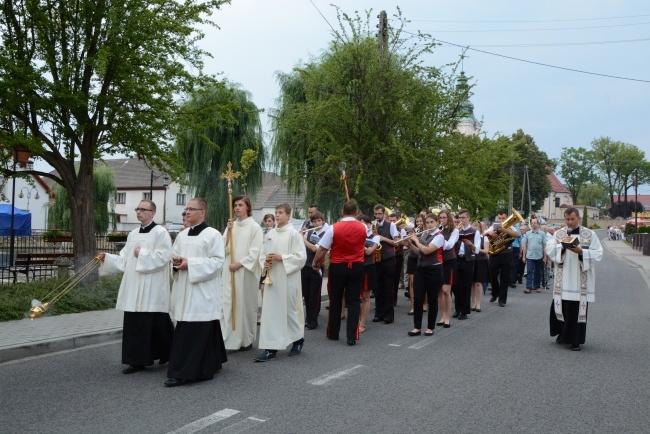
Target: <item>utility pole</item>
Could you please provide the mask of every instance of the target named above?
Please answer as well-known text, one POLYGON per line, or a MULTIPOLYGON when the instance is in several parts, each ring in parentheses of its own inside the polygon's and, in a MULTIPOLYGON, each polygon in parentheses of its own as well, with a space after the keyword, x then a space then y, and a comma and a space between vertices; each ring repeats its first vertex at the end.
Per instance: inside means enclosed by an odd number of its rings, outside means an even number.
POLYGON ((380 59, 384 59, 388 49, 388 31, 387 16, 386 11, 381 11, 377 17, 379 18, 379 24, 377 25, 378 31, 377 35, 379 55, 380 59))
POLYGON ((635 172, 635 203, 634 207, 635 211, 635 233, 638 233, 638 211, 636 207, 638 202, 638 169, 636 169, 635 172))
POLYGON ((514 200, 513 196, 514 194, 514 165, 511 165, 509 172, 510 176, 509 187, 509 198, 508 213, 509 211, 510 213, 513 208, 514 200))

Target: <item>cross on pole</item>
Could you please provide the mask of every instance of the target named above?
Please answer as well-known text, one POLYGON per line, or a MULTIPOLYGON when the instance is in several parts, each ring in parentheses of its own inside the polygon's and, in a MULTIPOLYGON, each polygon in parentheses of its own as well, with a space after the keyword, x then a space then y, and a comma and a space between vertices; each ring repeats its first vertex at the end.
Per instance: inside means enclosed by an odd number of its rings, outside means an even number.
MULTIPOLYGON (((229 161, 227 165, 228 169, 226 172, 221 174, 221 179, 226 179, 228 184, 229 204, 229 218, 233 219, 232 188, 232 181, 241 176, 241 172, 233 171, 231 162, 229 161)), ((232 330, 235 330, 235 312, 236 304, 234 271, 231 271, 231 320, 232 330)), ((231 266, 234 262, 234 238, 231 230, 229 230, 229 240, 230 246, 231 266)))

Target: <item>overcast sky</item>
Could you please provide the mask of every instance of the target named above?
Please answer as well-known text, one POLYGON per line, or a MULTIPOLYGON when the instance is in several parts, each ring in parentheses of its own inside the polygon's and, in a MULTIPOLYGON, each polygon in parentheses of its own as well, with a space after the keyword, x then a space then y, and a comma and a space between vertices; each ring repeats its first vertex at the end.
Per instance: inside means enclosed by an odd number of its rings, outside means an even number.
MULTIPOLYGON (((206 61, 206 73, 220 73, 250 91, 258 107, 267 109, 274 107, 278 92, 275 71, 288 72, 297 64, 320 54, 333 38, 331 29, 316 7, 333 27, 337 28, 336 10, 330 4, 335 3, 348 13, 372 9, 373 21, 381 10, 386 10, 390 20, 399 4, 404 16, 411 20, 406 30, 427 32, 437 39, 502 55, 572 69, 645 81, 633 81, 567 71, 508 59, 470 50, 463 64, 467 75, 473 77, 475 113, 489 137, 497 133, 509 135, 520 128, 535 139, 538 146, 552 157, 559 157, 562 147, 589 147, 594 138, 605 136, 636 145, 650 156, 650 136, 648 132, 650 89, 650 1, 479 1, 365 1, 297 0, 234 0, 212 16, 221 29, 206 29, 206 37, 200 44, 215 57, 206 61)), ((462 52, 460 48, 443 44, 425 61, 437 66, 456 61, 462 52)), ((268 134, 269 124, 264 115, 264 129, 268 134)))

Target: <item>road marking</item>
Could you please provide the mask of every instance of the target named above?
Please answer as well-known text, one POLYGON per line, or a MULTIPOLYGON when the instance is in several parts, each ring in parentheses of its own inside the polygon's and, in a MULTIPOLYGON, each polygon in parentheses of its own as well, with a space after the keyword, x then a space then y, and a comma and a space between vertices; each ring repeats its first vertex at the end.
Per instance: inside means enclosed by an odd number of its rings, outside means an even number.
POLYGON ((0 363, 0 367, 1 366, 23 362, 37 359, 59 355, 82 350, 97 348, 103 346, 110 345, 123 342, 120 338, 119 340, 113 340, 101 343, 88 345, 80 347, 57 351, 34 356, 31 356, 23 358, 8 361, 0 363))
POLYGON ((242 432, 260 424, 267 420, 253 417, 249 417, 244 420, 231 425, 224 428, 219 433, 236 434, 242 432))
POLYGON ((332 381, 340 379, 356 374, 364 365, 349 365, 341 369, 327 373, 317 378, 308 381, 308 383, 314 385, 319 386, 324 385, 332 381))
POLYGON ((216 423, 220 421, 228 418, 241 412, 231 409, 224 409, 206 417, 199 419, 176 430, 168 434, 191 434, 216 423))
POLYGON ((389 346, 395 347, 399 347, 407 343, 408 342, 412 342, 413 338, 409 336, 409 337, 404 338, 394 343, 389 344, 389 346))
POLYGON ((420 349, 433 342, 434 340, 432 336, 430 336, 408 347, 410 349, 420 349))

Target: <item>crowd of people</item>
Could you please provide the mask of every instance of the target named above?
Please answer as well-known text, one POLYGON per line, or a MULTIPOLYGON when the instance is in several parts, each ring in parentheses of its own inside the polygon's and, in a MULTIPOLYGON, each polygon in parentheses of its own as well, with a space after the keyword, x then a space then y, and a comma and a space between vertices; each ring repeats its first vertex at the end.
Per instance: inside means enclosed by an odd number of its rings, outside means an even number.
POLYGON ((433 336, 436 327, 445 329, 482 311, 483 296, 491 284, 490 300, 505 308, 509 290, 526 278, 524 293, 549 289, 552 264, 555 277, 550 323, 551 335, 577 351, 585 340, 587 303, 594 300, 593 266, 602 258, 602 248, 594 232, 579 225, 579 212, 571 207, 565 211, 565 224, 558 228, 547 227, 532 217, 527 225, 510 218, 506 210, 499 210, 493 223, 472 220, 470 211, 424 210, 409 222, 377 203, 372 217, 360 214, 355 202, 344 203, 341 218, 330 226, 317 206, 309 206, 309 218, 298 231, 290 222, 291 206, 286 203, 276 205, 274 214, 264 215, 262 226, 253 220, 251 200, 242 194, 232 200, 235 219, 229 220, 223 234, 204 222, 209 204, 199 197, 189 201, 183 216, 185 229, 178 234, 173 244, 165 229, 155 224, 156 204, 143 199, 135 210, 141 226, 131 232, 120 255, 100 254, 101 274, 124 273, 116 308, 125 311, 122 351, 123 374, 141 372, 158 360, 161 365, 169 362, 165 387, 175 387, 194 381, 211 379, 227 360, 227 351, 251 351, 259 333, 257 362, 268 362, 290 346, 288 356, 300 355, 305 344, 305 329, 318 330, 326 255, 329 299, 326 332, 327 339, 338 341, 342 320, 346 321, 345 334, 347 345, 354 346, 368 327, 374 297, 373 323, 393 324, 400 286, 406 289, 414 324, 407 336, 433 336), (258 319, 258 289, 262 291, 261 315, 258 319))

